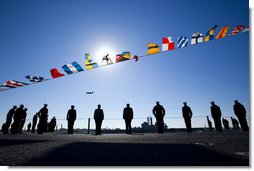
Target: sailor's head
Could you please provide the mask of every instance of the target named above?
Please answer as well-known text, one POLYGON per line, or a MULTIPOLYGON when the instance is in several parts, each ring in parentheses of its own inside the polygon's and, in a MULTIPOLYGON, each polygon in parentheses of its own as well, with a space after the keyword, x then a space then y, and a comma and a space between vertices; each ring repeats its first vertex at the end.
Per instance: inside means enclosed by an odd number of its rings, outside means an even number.
POLYGON ((159 101, 156 101, 156 105, 159 105, 159 101))
POLYGON ((186 106, 187 104, 187 102, 183 102, 183 105, 186 106))
POLYGON ((125 106, 129 107, 131 105, 129 103, 125 106))
POLYGON ((102 108, 101 107, 100 103, 99 105, 98 103, 98 109, 102 108))
POLYGON ((71 105, 71 109, 74 109, 76 107, 73 105, 71 105))
POLYGON ((47 107, 47 104, 44 104, 44 107, 47 107))
POLYGON ((13 109, 16 109, 18 107, 15 105, 14 104, 13 109))
POLYGON ((215 105, 215 102, 213 101, 211 101, 211 105, 215 105))

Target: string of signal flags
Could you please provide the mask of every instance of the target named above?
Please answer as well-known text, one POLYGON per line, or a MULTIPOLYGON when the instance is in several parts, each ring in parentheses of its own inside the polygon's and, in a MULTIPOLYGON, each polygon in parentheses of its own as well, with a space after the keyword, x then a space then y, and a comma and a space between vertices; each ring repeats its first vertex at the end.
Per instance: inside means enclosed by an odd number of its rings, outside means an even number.
MULTIPOLYGON (((76 62, 69 63, 62 66, 63 71, 67 74, 62 73, 56 68, 51 69, 50 72, 52 78, 45 78, 41 76, 33 76, 29 75, 25 76, 31 83, 26 83, 14 80, 9 80, 0 86, 0 92, 29 85, 42 82, 47 81, 58 78, 68 75, 78 73, 83 71, 87 71, 101 67, 125 61, 132 60, 136 62, 140 59, 139 58, 160 53, 163 52, 190 46, 190 45, 199 44, 204 42, 208 42, 214 40, 215 29, 218 28, 218 25, 215 25, 207 31, 205 36, 202 34, 197 32, 193 34, 190 41, 187 37, 181 36, 177 39, 177 44, 175 44, 171 37, 163 37, 162 39, 161 52, 160 50, 160 46, 154 43, 148 43, 147 54, 142 56, 134 55, 131 59, 131 53, 127 51, 121 53, 116 55, 115 62, 112 61, 108 54, 102 57, 102 61, 100 66, 91 58, 90 54, 85 54, 85 58, 84 63, 85 67, 84 68, 76 62)), ((238 25, 228 34, 230 27, 228 26, 223 26, 217 34, 216 39, 220 39, 225 37, 232 36, 245 32, 249 32, 249 26, 246 27, 242 25, 238 25)))

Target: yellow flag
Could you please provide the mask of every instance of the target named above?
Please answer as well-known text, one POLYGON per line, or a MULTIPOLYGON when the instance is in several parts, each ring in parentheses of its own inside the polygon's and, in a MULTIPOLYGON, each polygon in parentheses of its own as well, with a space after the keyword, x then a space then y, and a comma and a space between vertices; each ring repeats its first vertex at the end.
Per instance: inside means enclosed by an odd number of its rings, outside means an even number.
POLYGON ((159 46, 156 44, 148 43, 148 48, 147 55, 158 53, 159 53, 159 46))

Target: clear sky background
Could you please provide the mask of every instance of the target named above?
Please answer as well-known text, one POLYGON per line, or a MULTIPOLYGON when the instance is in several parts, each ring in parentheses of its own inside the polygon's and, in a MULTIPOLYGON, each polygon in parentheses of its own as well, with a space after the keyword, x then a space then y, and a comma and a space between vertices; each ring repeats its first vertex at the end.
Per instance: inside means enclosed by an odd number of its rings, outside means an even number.
MULTIPOLYGON (((233 100, 238 99, 246 108, 248 117, 250 113, 250 77, 249 32, 234 36, 153 55, 142 58, 137 62, 129 61, 75 74, 33 85, 2 92, 0 92, 0 123, 5 122, 7 112, 14 105, 24 104, 28 109, 28 120, 41 109, 44 103, 48 103, 49 115, 49 121, 54 115, 58 120, 58 125, 62 124, 66 127, 66 113, 72 104, 76 106, 78 120, 75 126, 81 128, 86 127, 88 121, 84 118, 93 117, 93 112, 101 103, 105 116, 103 127, 124 127, 124 123, 121 119, 123 109, 129 102, 134 111, 134 120, 133 126, 139 126, 148 116, 152 116, 152 108, 158 100, 166 109, 166 124, 170 127, 184 127, 181 111, 182 101, 187 101, 193 112, 193 126, 204 126, 206 122, 205 116, 210 116, 210 102, 213 101, 221 107, 222 115, 228 119, 233 115, 233 100), (86 91, 94 91, 94 95, 87 95, 86 91)), ((247 0, 194 0, 190 1, 182 0, 164 0, 150 1, 138 0, 123 1, 109 0, 105 1, 63 0, 39 0, 35 1, 31 0, 18 1, 0 0, 0 45, 1 67, 0 78, 1 84, 11 79, 26 82, 26 75, 38 75, 51 78, 49 70, 57 67, 63 74, 62 65, 76 61, 84 68, 84 54, 89 53, 100 65, 102 56, 109 53, 111 58, 115 60, 115 55, 124 51, 130 51, 132 56, 137 55, 145 55, 147 51, 147 43, 155 43, 161 46, 161 38, 171 36, 176 43, 179 36, 185 36, 190 39, 192 34, 196 32, 205 33, 217 23, 218 27, 215 32, 216 36, 222 26, 229 25, 231 32, 236 25, 249 25, 249 5, 247 0)))

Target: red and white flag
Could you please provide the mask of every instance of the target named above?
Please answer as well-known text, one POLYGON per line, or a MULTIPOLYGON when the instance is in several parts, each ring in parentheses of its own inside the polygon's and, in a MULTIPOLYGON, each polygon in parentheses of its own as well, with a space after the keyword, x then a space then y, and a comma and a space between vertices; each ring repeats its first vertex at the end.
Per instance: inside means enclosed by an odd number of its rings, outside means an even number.
POLYGON ((245 28, 243 25, 237 25, 239 26, 235 27, 233 31, 231 31, 231 34, 230 32, 229 36, 236 35, 237 34, 245 28))
POLYGON ((162 51, 166 51, 171 50, 175 48, 174 46, 174 42, 172 41, 172 37, 165 37, 167 38, 162 38, 162 51))
POLYGON ((29 85, 29 84, 21 82, 20 82, 13 80, 9 80, 2 85, 2 86, 12 88, 23 87, 21 86, 29 85))

